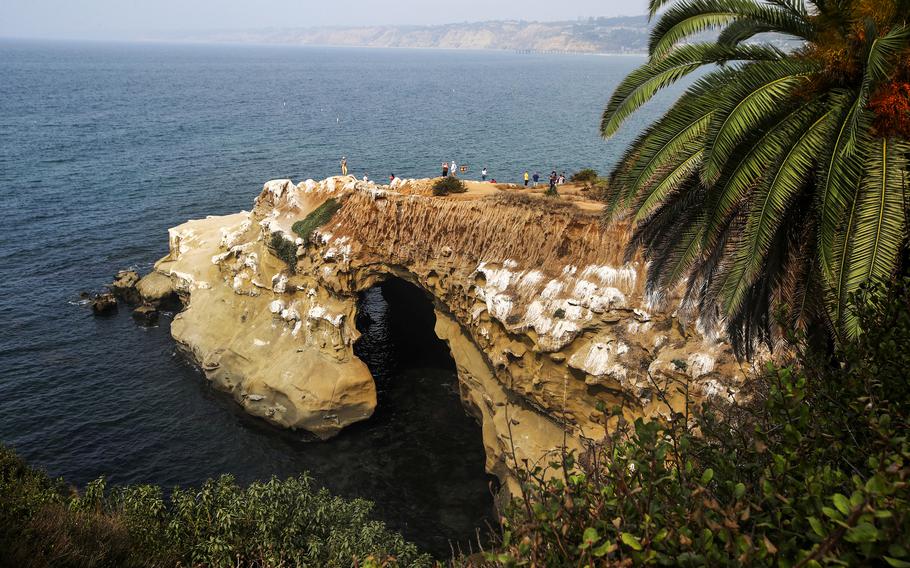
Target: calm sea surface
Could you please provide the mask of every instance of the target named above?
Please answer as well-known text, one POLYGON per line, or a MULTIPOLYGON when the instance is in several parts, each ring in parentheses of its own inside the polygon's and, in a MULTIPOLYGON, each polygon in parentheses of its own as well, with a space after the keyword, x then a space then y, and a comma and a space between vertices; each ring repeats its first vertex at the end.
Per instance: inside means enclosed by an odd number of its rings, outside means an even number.
MULTIPOLYGON (((166 318, 154 329, 136 327, 125 309, 112 318, 95 319, 79 300, 79 292, 99 289, 125 266, 146 270, 167 251, 167 229, 188 219, 248 209, 266 179, 317 179, 336 173, 339 157, 346 155, 353 173, 380 179, 392 172, 404 177, 435 175, 443 159, 469 165, 474 175, 485 165, 497 180, 518 180, 524 168, 544 172, 592 167, 605 172, 641 125, 635 124, 607 143, 598 137, 599 114, 615 84, 643 60, 632 57, 554 56, 480 52, 13 42, 0 42, 0 440, 33 463, 78 485, 103 475, 112 483, 198 484, 209 477, 231 472, 242 482, 309 471, 318 483, 341 495, 375 500, 377 517, 437 553, 448 550, 447 541, 465 542, 489 517, 491 503, 478 426, 462 411, 454 386, 454 372, 444 350, 437 357, 414 357, 421 326, 396 317, 395 302, 377 288, 364 295, 365 336, 357 350, 371 365, 381 392, 375 417, 326 443, 305 442, 300 434, 279 431, 243 414, 230 398, 211 389, 195 369, 175 353, 166 318)), ((663 98, 636 120, 644 121, 669 103, 663 98)))

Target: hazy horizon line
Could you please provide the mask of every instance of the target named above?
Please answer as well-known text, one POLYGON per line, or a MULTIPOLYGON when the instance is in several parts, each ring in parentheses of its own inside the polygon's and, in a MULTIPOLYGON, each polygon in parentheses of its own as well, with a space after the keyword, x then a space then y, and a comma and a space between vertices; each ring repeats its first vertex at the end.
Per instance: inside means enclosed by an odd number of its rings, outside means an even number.
MULTIPOLYGON (((376 28, 438 28, 456 26, 485 25, 499 23, 536 24, 568 24, 593 20, 649 19, 646 13, 628 15, 600 16, 586 16, 573 19, 549 20, 516 18, 454 21, 442 23, 422 24, 386 24, 380 23, 356 25, 335 24, 323 25, 260 26, 256 27, 230 27, 187 30, 150 31, 121 36, 98 37, 97 35, 78 34, 66 35, 10 35, 0 34, 0 40, 16 40, 71 41, 80 40, 96 42, 112 42, 145 43, 161 42, 187 36, 226 33, 250 33, 287 30, 348 30, 376 28)), ((204 42, 183 40, 178 43, 202 43, 204 42)), ((247 44, 251 42, 236 41, 237 44, 247 44)), ((229 43, 224 41, 212 41, 211 43, 229 43)))

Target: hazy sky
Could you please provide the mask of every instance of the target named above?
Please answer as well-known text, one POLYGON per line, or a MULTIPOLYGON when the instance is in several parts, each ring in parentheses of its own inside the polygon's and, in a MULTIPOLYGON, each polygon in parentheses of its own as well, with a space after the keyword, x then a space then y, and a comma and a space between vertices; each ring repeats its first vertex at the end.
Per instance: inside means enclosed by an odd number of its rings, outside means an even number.
POLYGON ((97 0, 0 0, 0 37, 50 37, 112 39, 135 38, 146 35, 173 32, 305 26, 390 24, 431 24, 500 19, 561 20, 592 16, 637 15, 645 12, 646 0, 447 0, 97 0))

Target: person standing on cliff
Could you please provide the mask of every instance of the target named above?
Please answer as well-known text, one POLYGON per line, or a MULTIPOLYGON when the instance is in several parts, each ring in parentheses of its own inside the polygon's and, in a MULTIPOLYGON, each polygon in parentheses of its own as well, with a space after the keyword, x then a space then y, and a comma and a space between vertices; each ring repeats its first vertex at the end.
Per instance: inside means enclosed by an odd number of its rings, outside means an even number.
POLYGON ((448 177, 449 167, 449 166, 448 162, 443 162, 442 165, 442 177, 448 177))
POLYGON ((537 187, 540 179, 540 175, 539 172, 535 172, 532 177, 533 177, 534 187, 537 187))
POLYGON ((523 175, 524 184, 525 188, 527 188, 529 184, 530 178, 529 172, 526 170, 523 175))
POLYGON ((343 156, 341 160, 341 169, 343 177, 348 175, 348 170, 346 157, 343 156))
POLYGON ((452 175, 457 177, 457 165, 454 159, 451 162, 450 171, 452 175))
POLYGON ((482 181, 486 181, 488 173, 488 171, 486 167, 483 167, 481 173, 482 181))

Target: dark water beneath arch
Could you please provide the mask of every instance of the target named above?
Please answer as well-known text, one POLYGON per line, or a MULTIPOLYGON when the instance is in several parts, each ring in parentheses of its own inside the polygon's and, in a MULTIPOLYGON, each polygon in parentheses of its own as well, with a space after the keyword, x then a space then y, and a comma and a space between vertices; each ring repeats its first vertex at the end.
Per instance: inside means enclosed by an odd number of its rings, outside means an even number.
MULTIPOLYGON (((485 167, 499 180, 518 179, 524 169, 604 169, 615 162, 621 149, 671 96, 648 109, 617 138, 605 143, 598 135, 599 114, 613 86, 643 59, 471 52, 30 42, 0 40, 0 440, 34 463, 79 485, 105 474, 112 483, 198 484, 208 477, 231 472, 240 482, 311 471, 317 482, 344 496, 365 496, 377 502, 377 516, 434 547, 441 526, 453 527, 451 537, 479 518, 484 505, 475 503, 487 476, 466 462, 463 482, 427 488, 404 437, 408 407, 381 406, 376 418, 390 425, 381 436, 366 423, 325 444, 303 444, 300 435, 279 431, 242 413, 231 399, 214 391, 175 352, 166 320, 156 329, 137 328, 125 311, 110 319, 94 319, 78 301, 80 291, 100 288, 119 269, 132 265, 145 270, 167 250, 167 229, 188 219, 248 209, 266 179, 320 177, 335 173, 340 155, 346 154, 354 172, 380 178, 392 171, 401 176, 432 176, 443 159, 485 167), (430 510, 436 498, 453 499, 435 521, 430 510), (413 511, 399 494, 428 504, 425 512, 413 511), (458 519, 458 499, 464 499, 465 519, 458 519)), ((403 368, 383 394, 389 402, 397 385, 424 385, 403 368)), ((456 398, 444 412, 420 420, 465 418, 456 398)), ((465 443, 479 451, 479 435, 465 434, 465 443)), ((439 459, 432 445, 420 449, 429 459, 439 459)), ((429 394, 445 381, 425 384, 429 394)))
POLYGON ((462 407, 458 392, 456 368, 446 344, 434 332, 435 317, 431 301, 416 286, 394 278, 363 293, 359 305, 360 313, 357 324, 362 336, 355 346, 355 354, 366 362, 377 384, 378 402, 374 416, 358 437, 366 437, 369 444, 382 455, 383 490, 388 492, 378 502, 396 502, 410 526, 421 528, 412 532, 435 551, 445 555, 449 550, 446 535, 467 551, 473 533, 479 528, 482 536, 494 525, 493 492, 499 487, 495 478, 484 474, 485 457, 479 424, 462 407))

